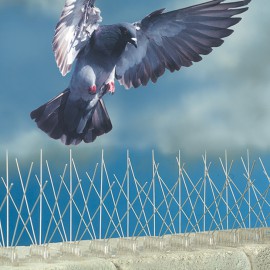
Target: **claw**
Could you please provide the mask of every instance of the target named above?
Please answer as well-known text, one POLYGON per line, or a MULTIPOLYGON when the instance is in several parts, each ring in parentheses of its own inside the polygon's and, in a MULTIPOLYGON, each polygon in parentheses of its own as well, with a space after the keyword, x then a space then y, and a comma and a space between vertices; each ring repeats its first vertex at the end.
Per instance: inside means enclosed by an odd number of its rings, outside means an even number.
POLYGON ((95 94, 96 92, 96 85, 93 85, 89 87, 89 93, 91 94, 95 94))
POLYGON ((115 91, 115 85, 113 81, 110 82, 106 84, 107 90, 109 93, 113 94, 115 91))

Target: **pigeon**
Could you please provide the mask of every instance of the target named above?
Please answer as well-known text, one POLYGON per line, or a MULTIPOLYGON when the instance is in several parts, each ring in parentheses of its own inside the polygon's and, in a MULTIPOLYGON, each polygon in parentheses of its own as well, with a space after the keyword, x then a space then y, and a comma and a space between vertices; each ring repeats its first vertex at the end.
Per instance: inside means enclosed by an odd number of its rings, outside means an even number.
POLYGON ((40 129, 54 139, 60 139, 65 145, 76 145, 82 142, 88 143, 92 142, 98 137, 112 130, 112 124, 102 97, 106 94, 115 92, 115 79, 127 89, 147 85, 151 80, 154 84, 161 75, 167 70, 173 72, 184 67, 189 67, 195 62, 201 61, 203 55, 208 55, 214 47, 218 47, 225 41, 222 39, 234 33, 230 27, 238 23, 242 19, 235 16, 248 10, 248 5, 251 0, 244 0, 233 2, 229 2, 225 0, 214 0, 184 8, 167 12, 163 9, 156 10, 141 20, 134 23, 119 23, 111 25, 101 25, 102 18, 94 0, 67 0, 59 22, 56 27, 53 45, 56 62, 63 76, 70 71, 72 64, 76 62, 69 86, 57 96, 48 102, 31 112, 31 117, 40 129))

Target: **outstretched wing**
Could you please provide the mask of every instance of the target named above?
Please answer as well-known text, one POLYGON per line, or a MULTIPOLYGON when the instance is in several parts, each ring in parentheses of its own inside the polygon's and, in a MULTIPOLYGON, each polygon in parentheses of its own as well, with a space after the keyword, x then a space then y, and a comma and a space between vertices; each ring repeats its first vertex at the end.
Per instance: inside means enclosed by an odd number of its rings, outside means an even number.
POLYGON ((140 22, 134 24, 137 28, 137 39, 138 47, 137 49, 129 43, 126 47, 126 49, 116 67, 116 77, 126 88, 135 87, 142 85, 146 85, 150 79, 154 82, 168 69, 172 72, 179 69, 183 66, 187 67, 202 59, 201 55, 207 55, 212 51, 212 47, 219 47, 223 42, 222 38, 230 35, 234 31, 228 28, 238 23, 241 19, 232 17, 249 9, 245 6, 252 0, 246 0, 235 2, 223 3, 225 0, 214 0, 205 3, 165 13, 163 13, 164 9, 155 11, 146 17, 140 22))
POLYGON ((53 42, 53 48, 57 65, 64 77, 70 70, 72 64, 79 52, 85 45, 92 33, 98 26, 98 24, 102 21, 102 17, 100 15, 100 10, 94 6, 95 0, 66 0, 65 5, 63 10, 59 21, 56 27, 53 42))

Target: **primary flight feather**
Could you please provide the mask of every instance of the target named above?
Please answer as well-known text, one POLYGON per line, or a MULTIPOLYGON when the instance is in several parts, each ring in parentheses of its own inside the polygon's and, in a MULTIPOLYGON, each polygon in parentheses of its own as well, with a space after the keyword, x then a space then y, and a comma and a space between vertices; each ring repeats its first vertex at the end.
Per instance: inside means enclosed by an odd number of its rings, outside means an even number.
POLYGON ((229 28, 239 22, 241 18, 233 16, 243 13, 248 9, 247 5, 252 0, 245 0, 234 2, 228 2, 224 0, 215 0, 185 8, 167 12, 163 8, 153 12, 140 21, 133 23, 122 23, 111 25, 99 25, 102 20, 99 9, 94 6, 96 0, 67 0, 59 22, 56 27, 53 46, 56 62, 63 76, 70 71, 72 64, 76 58, 76 65, 68 88, 53 99, 38 108, 31 113, 31 118, 35 120, 39 128, 55 139, 60 139, 65 144, 78 144, 82 141, 87 143, 95 141, 96 137, 108 132, 113 128, 102 98, 108 92, 113 93, 115 89, 114 82, 115 78, 127 88, 136 87, 147 84, 150 80, 155 83, 159 77, 163 75, 166 69, 172 71, 179 70, 182 66, 187 67, 203 59, 200 55, 206 55, 210 53, 213 47, 218 47, 223 43, 223 39, 234 32, 229 28))

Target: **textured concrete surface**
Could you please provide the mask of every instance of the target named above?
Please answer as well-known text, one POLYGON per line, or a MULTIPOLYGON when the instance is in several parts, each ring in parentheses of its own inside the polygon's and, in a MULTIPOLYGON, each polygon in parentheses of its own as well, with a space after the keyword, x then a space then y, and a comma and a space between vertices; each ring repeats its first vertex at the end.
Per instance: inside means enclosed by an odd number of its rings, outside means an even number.
POLYGON ((161 270, 165 269, 174 270, 270 270, 270 232, 269 228, 263 228, 258 230, 248 229, 244 230, 240 229, 233 232, 227 231, 220 231, 216 233, 195 233, 187 235, 166 235, 160 238, 156 237, 141 237, 134 239, 129 238, 102 240, 61 243, 56 243, 47 245, 26 247, 6 248, 0 247, 0 270, 101 270, 161 270))
POLYGON ((96 258, 90 258, 92 259, 76 261, 78 260, 74 259, 75 260, 69 259, 62 261, 60 260, 56 262, 37 262, 39 261, 31 262, 26 262, 18 264, 10 265, 3 265, 3 263, 0 267, 1 270, 12 270, 16 269, 21 270, 100 270, 115 270, 117 269, 112 262, 108 261, 110 260, 96 258))
POLYGON ((142 269, 157 270, 166 269, 175 270, 173 269, 182 270, 237 270, 270 270, 270 244, 265 244, 263 245, 247 245, 235 247, 231 247, 210 249, 204 249, 188 251, 175 251, 162 253, 158 252, 154 253, 143 254, 137 257, 133 256, 129 256, 118 258, 112 260, 119 270, 137 270, 142 269))
MULTIPOLYGON (((116 255, 118 256, 92 255, 90 253, 88 257, 82 256, 80 257, 72 255, 61 255, 54 257, 45 260, 37 256, 31 257, 27 255, 22 259, 16 262, 12 263, 8 260, 2 258, 0 262, 0 270, 7 270, 15 269, 22 270, 32 270, 36 269, 45 270, 130 270, 142 270, 140 269, 155 270, 167 269, 174 270, 234 270, 270 270, 270 244, 249 244, 244 246, 230 247, 200 248, 187 251, 181 250, 154 251, 128 252, 116 255)), ((29 253, 29 247, 18 247, 18 253, 25 254, 29 253)))
POLYGON ((270 268, 270 245, 247 245, 240 248, 245 252, 248 257, 250 261, 252 266, 252 270, 269 270, 270 268))

